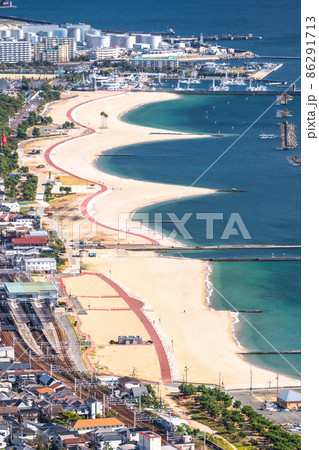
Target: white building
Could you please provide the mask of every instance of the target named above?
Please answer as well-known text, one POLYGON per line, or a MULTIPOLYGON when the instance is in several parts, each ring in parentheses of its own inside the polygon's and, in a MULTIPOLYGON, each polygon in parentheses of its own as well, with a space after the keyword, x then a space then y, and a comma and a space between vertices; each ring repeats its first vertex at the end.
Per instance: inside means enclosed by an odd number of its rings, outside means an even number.
POLYGON ((48 258, 22 258, 20 262, 20 266, 23 271, 28 272, 43 271, 47 272, 56 271, 56 262, 55 258, 51 258, 47 257, 48 258))
POLYGON ((96 415, 102 415, 102 402, 94 398, 88 398, 86 401, 86 405, 88 406, 90 414, 90 418, 92 419, 96 419, 96 415))
POLYGON ((11 213, 21 212, 20 211, 20 206, 18 202, 16 201, 2 200, 0 203, 1 206, 5 206, 9 208, 11 213))
POLYGON ((136 67, 141 67, 146 68, 151 71, 153 70, 165 68, 172 68, 174 69, 178 67, 179 63, 175 56, 163 57, 154 57, 146 55, 139 55, 131 59, 131 64, 136 67))
POLYGON ((121 52, 120 48, 118 47, 97 47, 99 48, 95 48, 90 51, 90 57, 92 60, 96 60, 100 61, 106 59, 118 58, 121 52))
POLYGON ((8 63, 27 62, 31 62, 32 58, 31 47, 31 43, 26 41, 8 40, 0 40, 0 62, 8 63))
POLYGON ((187 421, 183 419, 181 419, 178 415, 172 414, 167 414, 161 413, 163 414, 158 414, 158 418, 161 422, 164 428, 169 429, 167 430, 172 431, 176 428, 175 427, 185 424, 187 425, 187 421))
POLYGON ((11 346, 1 346, 0 349, 0 360, 7 359, 12 360, 13 362, 14 358, 14 348, 11 346))
POLYGON ((99 375, 101 376, 97 376, 97 378, 101 385, 112 387, 114 387, 118 386, 119 382, 119 378, 115 376, 99 375))
POLYGON ((158 435, 152 432, 145 433, 140 431, 139 436, 139 446, 140 450, 161 450, 161 436, 158 435))
POLYGON ((40 41, 34 44, 34 56, 35 60, 41 60, 41 54, 47 50, 51 50, 59 46, 67 45, 67 56, 68 60, 72 59, 75 55, 76 50, 76 46, 75 42, 73 38, 65 37, 42 37, 40 41))
POLYGON ((10 435, 10 430, 9 423, 3 422, 5 423, 0 423, 0 447, 1 449, 7 447, 9 443, 8 440, 8 439, 10 435))

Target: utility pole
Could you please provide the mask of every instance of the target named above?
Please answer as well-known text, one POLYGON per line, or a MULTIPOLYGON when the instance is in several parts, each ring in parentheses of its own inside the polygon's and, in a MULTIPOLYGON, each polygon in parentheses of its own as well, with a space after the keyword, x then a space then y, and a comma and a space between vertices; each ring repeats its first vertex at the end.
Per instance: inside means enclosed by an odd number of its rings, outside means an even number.
POLYGON ((254 394, 253 393, 252 378, 252 366, 250 366, 250 395, 254 394))
POLYGON ((185 381, 187 386, 187 381, 188 383, 187 379, 188 371, 189 369, 186 365, 185 368, 185 381))
POLYGON ((103 392, 103 417, 105 417, 105 395, 103 392))
POLYGON ((204 431, 204 450, 206 450, 206 431, 204 431))
POLYGON ((277 371, 276 381, 277 379, 277 395, 279 392, 279 374, 277 371))

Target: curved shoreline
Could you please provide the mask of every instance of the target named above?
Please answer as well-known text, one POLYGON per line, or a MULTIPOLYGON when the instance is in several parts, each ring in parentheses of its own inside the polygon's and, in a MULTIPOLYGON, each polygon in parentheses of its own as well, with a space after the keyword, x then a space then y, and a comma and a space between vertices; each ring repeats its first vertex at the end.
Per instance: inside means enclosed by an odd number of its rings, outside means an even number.
MULTIPOLYGON (((73 107, 67 111, 67 117, 71 120, 76 122, 80 126, 89 131, 89 133, 85 135, 80 135, 69 138, 61 142, 61 141, 55 144, 45 151, 45 157, 47 162, 58 170, 74 177, 90 182, 91 180, 74 173, 62 168, 57 164, 53 162, 50 156, 51 152, 58 146, 73 140, 88 137, 98 133, 95 129, 85 125, 78 120, 73 119, 72 113, 79 109, 83 106, 87 104, 103 100, 109 98, 122 96, 126 93, 120 93, 122 94, 108 95, 108 96, 87 101, 73 107)), ((107 191, 112 192, 112 190, 102 183, 97 181, 92 181, 96 185, 101 189, 96 193, 86 199, 81 205, 81 212, 88 220, 101 226, 106 229, 118 231, 116 228, 108 226, 103 223, 96 220, 90 216, 89 207, 92 200, 98 201, 98 197, 102 198, 107 191)), ((173 201, 177 197, 172 196, 167 199, 153 200, 152 204, 168 201, 173 201)), ((137 236, 159 243, 154 239, 150 238, 141 234, 126 232, 132 236, 137 236)), ((178 135, 177 139, 186 138, 191 139, 190 135, 183 134, 185 136, 178 135)), ((137 211, 147 204, 142 204, 132 210, 137 211)), ((154 186, 159 185, 159 183, 147 182, 139 182, 145 184, 149 183, 154 186)), ((204 195, 196 190, 196 195, 204 195)), ((213 193, 213 191, 205 190, 205 193, 213 193)), ((163 139, 164 140, 168 141, 167 136, 163 139)), ((188 197, 194 196, 190 194, 186 196, 188 197)), ((231 322, 232 318, 229 318, 229 322, 231 322)), ((263 371, 267 371, 267 369, 262 369, 263 371)), ((139 126, 143 129, 146 127, 139 126)), ((117 148, 113 146, 110 148, 117 148)), ((232 340, 231 333, 229 333, 232 340)), ((246 361, 245 364, 249 365, 246 361)), ((196 137, 202 137, 197 135, 196 137)))
MULTIPOLYGON (((108 226, 95 220, 89 213, 88 206, 91 201, 97 197, 102 195, 108 191, 108 187, 103 184, 90 179, 86 179, 66 170, 54 163, 51 157, 51 152, 59 146, 70 141, 80 138, 82 136, 75 136, 54 144, 47 149, 44 154, 44 157, 47 163, 56 169, 61 171, 69 175, 87 182, 93 183, 101 189, 99 191, 93 194, 84 200, 81 205, 81 212, 84 217, 93 223, 99 226, 115 231, 119 231, 119 230, 108 226)), ((100 100, 95 99, 82 103, 71 108, 67 113, 67 118, 72 121, 77 125, 82 128, 86 129, 89 133, 88 132, 87 137, 96 133, 95 129, 91 128, 82 124, 75 120, 72 116, 73 111, 89 103, 98 101, 100 100)), ((127 231, 128 234, 144 238, 149 241, 155 245, 159 245, 158 241, 151 238, 140 235, 127 231)), ((116 96, 126 94, 125 93, 121 94, 113 94, 116 96)), ((107 96, 100 99, 108 98, 110 96, 107 96)))

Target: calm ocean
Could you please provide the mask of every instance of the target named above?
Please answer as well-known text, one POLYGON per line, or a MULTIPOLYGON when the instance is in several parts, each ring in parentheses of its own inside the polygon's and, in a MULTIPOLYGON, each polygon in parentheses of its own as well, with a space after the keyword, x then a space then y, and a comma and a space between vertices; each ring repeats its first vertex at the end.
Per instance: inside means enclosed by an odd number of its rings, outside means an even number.
MULTIPOLYGON (((296 0, 276 1, 229 0, 225 1, 199 0, 195 3, 187 1, 150 0, 146 3, 121 0, 115 2, 74 0, 62 1, 14 0, 18 10, 3 10, 2 14, 10 14, 30 18, 44 19, 54 22, 85 22, 102 29, 145 31, 159 31, 173 28, 179 35, 220 34, 224 33, 261 35, 264 39, 253 41, 236 41, 225 45, 248 49, 265 56, 300 56, 300 2, 296 0)), ((273 106, 218 162, 196 185, 222 189, 240 188, 248 190, 244 193, 223 193, 200 198, 163 203, 143 209, 150 212, 175 212, 179 218, 186 212, 222 212, 227 220, 233 211, 240 214, 252 238, 251 243, 295 244, 300 242, 300 168, 289 164, 287 156, 300 155, 300 147, 288 152, 278 151, 279 141, 261 141, 257 138, 261 132, 278 134, 277 106, 273 106)), ((100 168, 124 176, 162 182, 190 185, 275 99, 271 97, 223 96, 219 97, 181 96, 179 100, 144 106, 127 114, 125 120, 138 124, 183 131, 221 133, 225 138, 154 143, 131 146, 128 152, 137 155, 129 159, 130 164, 123 166, 123 158, 102 158, 97 162, 100 168)), ((280 350, 300 350, 300 264, 296 262, 220 262, 212 264, 212 280, 216 288, 210 300, 214 309, 262 309, 264 313, 246 315, 236 326, 236 335, 242 345, 249 349, 272 350, 272 346, 280 350)), ((251 358, 253 363, 297 377, 300 370, 300 356, 281 357, 274 354, 251 358)), ((221 236, 225 221, 216 222, 213 241, 206 242, 204 225, 191 218, 188 225, 196 243, 209 245, 223 243, 221 236)), ((284 66, 272 75, 271 79, 293 81, 300 75, 300 60, 283 60, 284 66)), ((298 142, 300 142, 300 100, 295 98, 288 106, 293 116, 290 120, 296 125, 298 142)), ((225 243, 248 243, 239 237, 233 237, 225 243)), ((256 251, 257 256, 272 253, 256 251)), ((116 149, 113 153, 122 153, 124 149, 116 149)), ((296 256, 297 251, 285 252, 296 256)))

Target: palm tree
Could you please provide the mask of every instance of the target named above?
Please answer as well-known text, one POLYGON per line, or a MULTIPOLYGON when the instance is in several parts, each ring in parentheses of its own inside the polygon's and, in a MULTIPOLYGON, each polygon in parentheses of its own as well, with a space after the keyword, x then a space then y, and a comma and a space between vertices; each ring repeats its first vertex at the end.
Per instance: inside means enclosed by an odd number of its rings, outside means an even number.
POLYGON ((108 114, 103 111, 100 113, 101 119, 101 128, 107 128, 106 121, 107 117, 108 119, 108 114))

